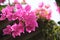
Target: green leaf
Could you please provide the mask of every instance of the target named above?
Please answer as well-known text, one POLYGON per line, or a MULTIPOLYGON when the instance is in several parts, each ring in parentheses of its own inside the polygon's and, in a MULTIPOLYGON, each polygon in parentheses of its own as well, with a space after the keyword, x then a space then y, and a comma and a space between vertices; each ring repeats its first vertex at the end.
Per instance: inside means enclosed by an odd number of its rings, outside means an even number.
POLYGON ((2 8, 6 7, 6 5, 0 5, 0 10, 1 12, 2 8))

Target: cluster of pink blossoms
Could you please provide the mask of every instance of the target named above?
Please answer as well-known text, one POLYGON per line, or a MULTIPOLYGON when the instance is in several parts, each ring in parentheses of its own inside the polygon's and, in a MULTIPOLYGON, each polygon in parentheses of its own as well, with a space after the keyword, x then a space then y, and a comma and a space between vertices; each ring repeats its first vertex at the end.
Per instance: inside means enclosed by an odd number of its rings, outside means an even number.
POLYGON ((26 31, 29 33, 31 33, 31 31, 35 31, 35 28, 38 27, 37 19, 35 13, 36 12, 31 11, 31 6, 30 5, 26 5, 23 9, 23 6, 22 5, 18 3, 18 4, 13 5, 11 6, 9 5, 4 8, 0 11, 2 11, 2 14, 0 14, 1 15, 0 20, 3 20, 8 19, 10 21, 20 20, 19 21, 18 25, 17 23, 15 23, 11 26, 12 25, 6 25, 8 26, 4 29, 3 30, 4 35, 11 34, 12 34, 12 35, 15 39, 16 36, 20 36, 22 32, 23 34, 26 28, 26 31))
POLYGON ((50 5, 45 5, 42 1, 39 5, 39 9, 36 9, 36 13, 39 15, 39 19, 41 17, 48 19, 46 20, 50 20, 52 11, 51 12, 50 5))

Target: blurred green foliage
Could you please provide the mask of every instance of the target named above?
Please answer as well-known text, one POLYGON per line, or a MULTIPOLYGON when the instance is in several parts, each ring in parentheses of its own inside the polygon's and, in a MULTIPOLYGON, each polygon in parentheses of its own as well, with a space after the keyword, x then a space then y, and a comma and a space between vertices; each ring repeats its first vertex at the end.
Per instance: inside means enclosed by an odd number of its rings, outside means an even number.
POLYGON ((54 35, 55 39, 56 40, 60 40, 60 26, 54 26, 53 30, 55 37, 54 35))
POLYGON ((1 6, 0 4, 0 12, 2 9, 3 8, 7 5, 3 5, 1 6))

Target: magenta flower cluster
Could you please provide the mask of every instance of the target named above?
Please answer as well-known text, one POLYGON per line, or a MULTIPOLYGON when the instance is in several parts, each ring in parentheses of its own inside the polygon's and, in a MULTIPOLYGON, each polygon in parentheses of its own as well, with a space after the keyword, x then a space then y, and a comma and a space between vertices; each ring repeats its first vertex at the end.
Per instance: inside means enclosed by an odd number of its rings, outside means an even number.
POLYGON ((24 8, 21 4, 17 3, 19 4, 11 5, 13 6, 9 5, 7 6, 1 10, 2 12, 2 14, 0 14, 1 15, 0 20, 3 20, 8 19, 8 21, 12 21, 19 20, 19 21, 18 25, 17 23, 15 23, 11 26, 12 25, 7 25, 5 29, 3 29, 4 36, 5 35, 12 35, 15 39, 16 36, 20 36, 22 32, 23 33, 26 33, 24 32, 26 28, 26 32, 31 33, 33 31, 35 31, 35 28, 38 27, 37 19, 35 13, 36 12, 31 11, 31 6, 27 4, 24 8))

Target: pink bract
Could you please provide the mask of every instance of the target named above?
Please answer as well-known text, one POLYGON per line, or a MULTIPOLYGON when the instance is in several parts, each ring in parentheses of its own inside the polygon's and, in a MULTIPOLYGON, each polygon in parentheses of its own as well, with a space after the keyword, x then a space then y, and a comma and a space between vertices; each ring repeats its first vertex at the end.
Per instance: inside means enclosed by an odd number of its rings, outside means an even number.
POLYGON ((11 34, 12 30, 10 25, 6 25, 8 26, 4 29, 3 30, 4 35, 9 34, 11 34))
POLYGON ((25 16, 23 17, 25 22, 26 28, 26 30, 29 34, 31 31, 35 31, 35 28, 38 27, 38 22, 37 24, 36 19, 37 21, 36 16, 34 12, 31 12, 22 16, 25 16), (32 26, 32 24, 33 24, 33 25, 32 26))
POLYGON ((58 7, 57 10, 59 13, 60 15, 60 7, 58 7))
POLYGON ((39 4, 39 9, 36 9, 35 13, 39 15, 36 16, 39 18, 41 17, 44 18, 48 20, 50 20, 52 11, 51 10, 50 8, 49 10, 50 6, 51 5, 45 5, 43 2, 39 4))
POLYGON ((16 36, 20 36, 22 32, 23 34, 24 32, 24 28, 22 23, 17 24, 19 25, 16 24, 12 25, 11 30, 12 28, 12 35, 15 39, 16 36))

